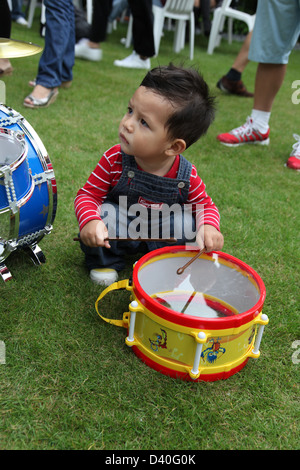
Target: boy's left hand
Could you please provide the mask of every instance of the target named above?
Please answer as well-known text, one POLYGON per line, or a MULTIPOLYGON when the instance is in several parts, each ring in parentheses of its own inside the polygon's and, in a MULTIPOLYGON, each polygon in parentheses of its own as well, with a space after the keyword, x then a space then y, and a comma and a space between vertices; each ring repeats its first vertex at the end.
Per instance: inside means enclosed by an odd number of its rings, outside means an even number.
POLYGON ((206 248, 204 250, 208 252, 213 251, 220 251, 224 244, 224 238, 221 232, 218 231, 214 226, 206 224, 201 226, 198 232, 196 237, 196 241, 200 249, 206 248))

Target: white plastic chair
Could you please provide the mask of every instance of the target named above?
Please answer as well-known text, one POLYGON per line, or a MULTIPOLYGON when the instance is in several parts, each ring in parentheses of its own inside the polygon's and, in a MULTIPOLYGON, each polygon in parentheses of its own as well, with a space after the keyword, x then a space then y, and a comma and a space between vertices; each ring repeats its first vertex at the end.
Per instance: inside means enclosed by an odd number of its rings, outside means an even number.
MULTIPOLYGON (((190 30, 189 32, 190 36, 189 43, 190 41, 190 59, 193 60, 194 52, 194 38, 195 34, 194 11, 194 0, 167 0, 163 7, 158 7, 153 4, 153 10, 154 20, 153 29, 155 49, 155 54, 158 55, 163 30, 164 22, 166 18, 175 20, 176 22, 174 37, 174 51, 177 53, 183 49, 185 45, 185 35, 186 23, 189 22, 190 30)), ((132 26, 133 20, 132 15, 130 15, 126 38, 125 47, 130 47, 132 38, 132 26)))
POLYGON ((41 7, 41 23, 44 24, 45 22, 45 7, 42 1, 32 0, 30 0, 29 10, 28 14, 28 18, 27 20, 28 24, 27 27, 30 28, 31 28, 33 21, 34 16, 36 7, 39 6, 41 7))
POLYGON ((91 0, 86 0, 86 5, 87 17, 87 21, 90 25, 92 23, 93 7, 93 1, 91 0))
POLYGON ((248 26, 249 32, 253 30, 256 15, 251 15, 247 13, 234 9, 230 7, 232 0, 223 0, 222 5, 214 10, 212 25, 208 44, 207 53, 211 55, 216 47, 219 47, 222 36, 222 32, 224 27, 225 19, 227 18, 229 19, 228 32, 229 30, 228 38, 228 42, 231 43, 232 41, 232 23, 234 19, 240 20, 245 22, 248 26))

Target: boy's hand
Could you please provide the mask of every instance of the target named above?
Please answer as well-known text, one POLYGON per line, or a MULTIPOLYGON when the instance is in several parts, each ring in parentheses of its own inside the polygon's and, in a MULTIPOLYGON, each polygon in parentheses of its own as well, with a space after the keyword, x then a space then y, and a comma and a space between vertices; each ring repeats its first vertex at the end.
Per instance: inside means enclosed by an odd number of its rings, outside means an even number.
POLYGON ((105 241, 105 238, 108 238, 108 233, 107 228, 103 222, 95 219, 87 223, 83 228, 80 233, 80 238, 83 243, 87 246, 92 247, 104 246, 107 248, 111 248, 108 240, 105 241))
POLYGON ((224 237, 214 226, 206 224, 201 226, 197 234, 196 241, 200 249, 202 249, 205 247, 206 252, 214 251, 218 251, 222 249, 224 242, 224 237))

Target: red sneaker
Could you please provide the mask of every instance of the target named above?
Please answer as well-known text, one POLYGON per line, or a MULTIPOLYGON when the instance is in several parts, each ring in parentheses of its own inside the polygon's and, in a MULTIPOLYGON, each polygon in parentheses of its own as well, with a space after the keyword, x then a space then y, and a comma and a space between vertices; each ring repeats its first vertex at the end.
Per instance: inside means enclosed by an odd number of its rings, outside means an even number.
POLYGON ((252 119, 248 116, 247 121, 244 125, 234 129, 228 133, 218 134, 217 139, 224 145, 232 147, 236 147, 245 144, 251 144, 268 145, 270 141, 269 137, 270 129, 264 134, 253 128, 253 123, 252 119))
POLYGON ((286 166, 292 169, 300 171, 300 136, 296 134, 293 134, 294 139, 295 138, 297 142, 293 145, 293 149, 287 161, 286 166))

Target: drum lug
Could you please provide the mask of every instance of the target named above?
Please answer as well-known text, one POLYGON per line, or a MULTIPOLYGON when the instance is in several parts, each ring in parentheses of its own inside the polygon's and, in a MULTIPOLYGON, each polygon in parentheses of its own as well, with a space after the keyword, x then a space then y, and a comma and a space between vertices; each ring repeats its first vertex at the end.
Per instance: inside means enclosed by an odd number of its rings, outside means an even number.
POLYGON ((5 264, 0 264, 0 274, 4 282, 6 282, 12 279, 12 276, 10 272, 6 266, 5 264))
POLYGON ((197 344, 196 349, 194 360, 193 367, 189 372, 190 377, 194 380, 196 380, 200 375, 201 370, 199 366, 200 364, 201 355, 203 346, 206 342, 207 340, 207 336, 205 332, 202 331, 194 335, 197 344))
POLYGON ((39 265, 46 262, 46 258, 43 252, 36 243, 32 245, 29 245, 24 247, 23 249, 30 257, 35 265, 39 265))
POLYGON ((130 304, 129 309, 131 313, 130 314, 129 332, 127 337, 125 341, 128 346, 131 346, 135 344, 134 331, 135 328, 136 312, 140 311, 139 310, 139 305, 137 301, 135 300, 133 300, 130 304))
POLYGON ((267 315, 262 313, 258 319, 253 323, 255 323, 259 324, 259 326, 257 336, 255 342, 254 347, 250 354, 250 357, 257 358, 261 355, 259 349, 262 338, 263 333, 264 331, 264 327, 268 324, 269 320, 267 315))

